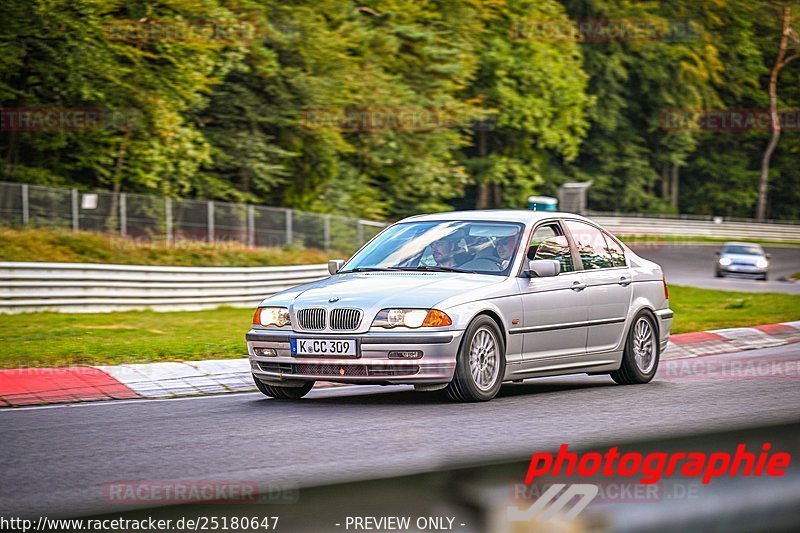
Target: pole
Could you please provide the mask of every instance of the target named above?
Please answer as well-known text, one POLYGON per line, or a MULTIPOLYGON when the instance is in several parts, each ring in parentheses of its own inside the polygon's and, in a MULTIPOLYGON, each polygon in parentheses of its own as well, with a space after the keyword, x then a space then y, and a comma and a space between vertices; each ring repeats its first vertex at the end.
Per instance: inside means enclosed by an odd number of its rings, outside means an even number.
POLYGON ((23 226, 28 226, 30 217, 29 208, 29 184, 22 184, 21 191, 22 217, 22 222, 23 226))
POLYGON ((293 240, 293 211, 290 209, 286 209, 286 244, 292 244, 293 240))
POLYGON ((248 246, 252 248, 255 247, 256 236, 255 235, 255 211, 253 205, 248 205, 247 214, 247 225, 248 239, 247 237, 248 246))
POLYGON ((126 193, 120 193, 119 201, 120 233, 123 237, 127 235, 127 220, 126 197, 126 193))
POLYGON ((214 205, 214 201, 209 201, 207 204, 207 222, 208 242, 214 242, 215 240, 214 205))
POLYGON ((167 197, 165 199, 165 204, 166 240, 167 247, 171 246, 173 238, 172 231, 173 233, 172 222, 172 205, 171 198, 167 197))
POLYGON ((74 232, 79 231, 79 215, 78 192, 74 187, 71 191, 72 201, 72 228, 74 232))
POLYGON ((330 231, 330 227, 331 215, 327 213, 324 217, 324 225, 323 229, 324 237, 324 248, 326 252, 330 251, 331 238, 330 231))

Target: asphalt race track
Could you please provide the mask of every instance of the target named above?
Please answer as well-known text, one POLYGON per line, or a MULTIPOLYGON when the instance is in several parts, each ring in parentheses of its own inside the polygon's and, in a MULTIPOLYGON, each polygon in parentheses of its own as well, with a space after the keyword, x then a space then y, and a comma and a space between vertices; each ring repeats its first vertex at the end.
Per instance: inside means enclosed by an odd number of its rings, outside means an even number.
POLYGON ((662 266, 669 284, 681 285, 720 290, 764 292, 780 292, 800 295, 800 282, 793 283, 780 280, 800 271, 800 247, 785 247, 765 246, 766 252, 771 254, 769 278, 767 282, 742 276, 736 277, 715 278, 714 271, 716 257, 714 253, 722 247, 718 244, 700 245, 676 245, 672 243, 646 243, 631 246, 639 255, 656 262, 662 266))
POLYGON ((169 400, 126 401, 0 410, 2 432, 0 494, 0 513, 35 516, 79 515, 111 510, 103 491, 109 482, 170 479, 241 480, 302 487, 343 480, 375 478, 527 456, 532 452, 556 448, 563 442, 575 447, 677 436, 798 421, 800 417, 800 390, 797 371, 800 360, 800 347, 793 345, 725 355, 663 362, 657 379, 647 386, 616 386, 606 375, 547 378, 506 386, 495 400, 480 404, 454 404, 435 393, 415 393, 407 387, 346 387, 316 390, 299 402, 275 401, 256 393, 169 400), (757 362, 771 372, 706 375, 706 370, 734 364, 740 369, 757 362))

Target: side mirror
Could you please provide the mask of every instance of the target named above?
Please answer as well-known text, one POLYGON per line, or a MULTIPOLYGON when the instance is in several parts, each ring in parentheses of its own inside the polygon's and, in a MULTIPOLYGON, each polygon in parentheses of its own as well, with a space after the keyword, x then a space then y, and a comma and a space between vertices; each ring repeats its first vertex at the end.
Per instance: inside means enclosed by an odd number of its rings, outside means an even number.
POLYGON ((772 258, 772 254, 770 253, 766 253, 765 256, 766 259, 770 260, 772 258))
POLYGON ((719 250, 714 252, 715 256, 719 257, 721 254, 721 253, 719 250))
POLYGON ((338 273, 344 265, 345 261, 340 259, 333 260, 328 260, 328 270, 331 275, 338 273))
POLYGON ((556 260, 546 259, 541 259, 537 260, 532 260, 528 262, 528 267, 523 273, 524 277, 532 278, 533 277, 552 277, 557 276, 560 272, 560 262, 556 260))

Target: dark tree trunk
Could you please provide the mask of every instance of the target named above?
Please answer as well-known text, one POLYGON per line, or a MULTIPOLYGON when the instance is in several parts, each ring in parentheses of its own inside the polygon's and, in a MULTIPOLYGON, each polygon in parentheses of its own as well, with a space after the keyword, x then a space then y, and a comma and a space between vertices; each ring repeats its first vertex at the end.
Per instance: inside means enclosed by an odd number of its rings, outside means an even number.
POLYGON ((756 216, 757 220, 765 220, 767 213, 769 174, 771 158, 780 139, 781 129, 777 107, 777 83, 781 69, 797 57, 797 54, 785 59, 788 42, 790 35, 797 40, 790 26, 791 18, 791 7, 787 4, 782 11, 782 32, 776 61, 771 71, 769 86, 771 137, 763 155, 758 190, 758 198, 756 216))
MULTIPOLYGON (((491 203, 491 192, 490 184, 483 181, 480 181, 477 186, 476 200, 475 209, 488 209, 491 203)), ((486 132, 482 130, 477 132, 478 134, 478 154, 480 158, 485 158, 487 154, 487 145, 486 132)))
POLYGON ((672 164, 671 171, 671 196, 670 200, 672 206, 678 208, 679 206, 679 166, 676 164, 672 164))

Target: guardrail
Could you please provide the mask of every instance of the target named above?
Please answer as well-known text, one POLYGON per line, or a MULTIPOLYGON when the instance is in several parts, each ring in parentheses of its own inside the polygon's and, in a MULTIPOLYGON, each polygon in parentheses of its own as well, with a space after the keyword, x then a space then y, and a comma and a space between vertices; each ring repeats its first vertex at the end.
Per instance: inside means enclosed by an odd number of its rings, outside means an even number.
POLYGON ((300 284, 328 277, 327 265, 315 265, 239 268, 219 267, 177 267, 112 265, 104 264, 0 262, 0 313, 18 313, 39 311, 78 312, 84 313, 150 309, 162 311, 193 310, 212 308, 224 305, 239 307, 254 306, 265 297, 300 284))
POLYGON ((800 243, 800 225, 769 222, 739 222, 723 220, 702 220, 679 218, 654 218, 635 216, 614 216, 590 215, 588 216, 615 234, 678 237, 712 237, 736 240, 758 239, 791 243, 800 243))

